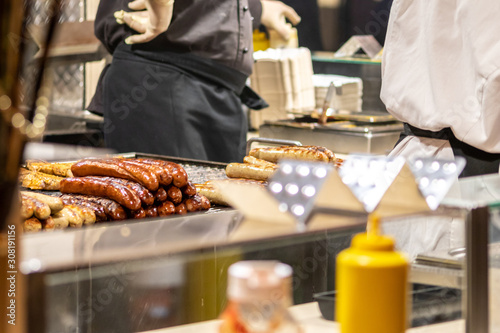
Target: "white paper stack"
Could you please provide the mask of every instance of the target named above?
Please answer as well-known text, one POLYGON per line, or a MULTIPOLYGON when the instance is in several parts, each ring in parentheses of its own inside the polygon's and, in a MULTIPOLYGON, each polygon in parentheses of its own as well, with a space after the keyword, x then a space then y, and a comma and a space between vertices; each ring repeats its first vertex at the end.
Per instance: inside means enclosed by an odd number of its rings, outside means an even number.
POLYGON ((269 49, 265 51, 259 51, 254 53, 255 64, 254 62, 253 73, 250 78, 251 86, 270 106, 270 107, 260 111, 251 111, 250 119, 252 127, 257 128, 266 120, 275 120, 287 118, 290 113, 294 113, 313 110, 315 106, 312 63, 310 50, 306 48, 295 48, 293 49, 269 49))
POLYGON ((362 111, 363 84, 361 78, 355 77, 350 77, 338 75, 316 74, 313 77, 314 91, 315 89, 316 108, 322 108, 326 97, 329 86, 333 82, 336 88, 330 104, 330 107, 335 110, 362 111))

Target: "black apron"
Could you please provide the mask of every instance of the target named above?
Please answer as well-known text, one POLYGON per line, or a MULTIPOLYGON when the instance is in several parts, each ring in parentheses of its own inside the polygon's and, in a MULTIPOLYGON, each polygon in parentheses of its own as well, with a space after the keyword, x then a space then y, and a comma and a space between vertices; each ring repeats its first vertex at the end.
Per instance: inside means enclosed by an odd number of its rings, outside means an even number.
MULTIPOLYGON (((245 153, 247 126, 246 117, 242 109, 242 102, 251 108, 260 109, 268 105, 245 85, 246 75, 228 67, 190 54, 148 51, 124 44, 120 44, 113 54, 113 61, 102 78, 102 102, 105 123, 104 132, 106 146, 121 152, 139 152, 223 162, 242 161, 245 153)), ((90 109, 99 112, 100 91, 97 92, 90 109)))
POLYGON ((405 123, 404 128, 396 145, 400 142, 407 136, 414 136, 431 138, 433 139, 448 140, 455 156, 463 156, 466 160, 466 165, 459 177, 466 177, 487 174, 498 173, 500 162, 500 154, 492 154, 479 149, 465 143, 457 139, 450 128, 446 128, 436 132, 420 129, 405 123))

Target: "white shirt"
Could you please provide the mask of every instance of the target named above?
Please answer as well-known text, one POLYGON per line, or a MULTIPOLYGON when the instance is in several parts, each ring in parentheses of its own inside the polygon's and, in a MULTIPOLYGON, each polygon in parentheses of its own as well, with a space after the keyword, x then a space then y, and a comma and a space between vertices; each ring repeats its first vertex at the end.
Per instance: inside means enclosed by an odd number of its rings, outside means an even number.
POLYGON ((394 0, 391 11, 382 64, 382 84, 381 97, 390 113, 400 120, 422 129, 436 131, 450 127, 458 139, 477 148, 493 153, 500 153, 500 0, 394 0))

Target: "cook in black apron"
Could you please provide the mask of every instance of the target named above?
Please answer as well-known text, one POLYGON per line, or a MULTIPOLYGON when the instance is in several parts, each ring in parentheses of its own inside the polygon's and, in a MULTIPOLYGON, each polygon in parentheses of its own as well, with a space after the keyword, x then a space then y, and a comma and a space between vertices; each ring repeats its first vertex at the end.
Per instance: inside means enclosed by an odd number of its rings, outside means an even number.
POLYGON ((101 77, 97 93, 89 109, 102 110, 105 120, 104 132, 106 145, 120 152, 132 151, 223 162, 241 161, 245 152, 247 125, 242 103, 254 109, 260 109, 268 105, 244 84, 251 69, 251 16, 246 17, 248 10, 247 1, 219 0, 202 0, 192 4, 180 2, 174 6, 174 14, 171 25, 167 31, 172 38, 166 35, 145 44, 127 45, 122 41, 133 32, 128 27, 116 24, 112 14, 116 10, 126 8, 127 1, 119 0, 113 2, 102 1, 96 20, 96 33, 113 55, 113 62, 101 77), (199 23, 193 36, 193 45, 185 41, 193 31, 186 28, 190 15, 207 15, 202 11, 211 11, 215 20, 222 19, 220 27, 205 27, 199 23), (225 65, 233 63, 217 60, 233 52, 235 66, 225 65), (235 21, 219 17, 222 9, 231 11, 235 21), (206 39, 212 37, 216 39, 208 45, 206 39), (197 48, 198 52, 190 52, 189 47, 197 48), (214 53, 213 59, 204 55, 214 53), (207 37, 199 38, 204 32, 207 37), (213 49, 206 51, 207 45, 213 49))

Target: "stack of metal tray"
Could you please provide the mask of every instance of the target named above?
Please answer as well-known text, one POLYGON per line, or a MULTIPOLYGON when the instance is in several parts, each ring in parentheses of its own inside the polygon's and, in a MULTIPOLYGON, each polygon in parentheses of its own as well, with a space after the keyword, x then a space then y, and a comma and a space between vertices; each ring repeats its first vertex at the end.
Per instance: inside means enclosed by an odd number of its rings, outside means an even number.
POLYGON ((329 116, 327 124, 321 125, 314 117, 306 116, 267 122, 259 127, 259 136, 270 138, 301 141, 303 145, 314 145, 326 147, 336 153, 344 154, 359 153, 386 154, 393 148, 398 139, 403 128, 403 124, 395 119, 388 113, 377 112, 363 113, 359 113, 337 114, 329 116))

